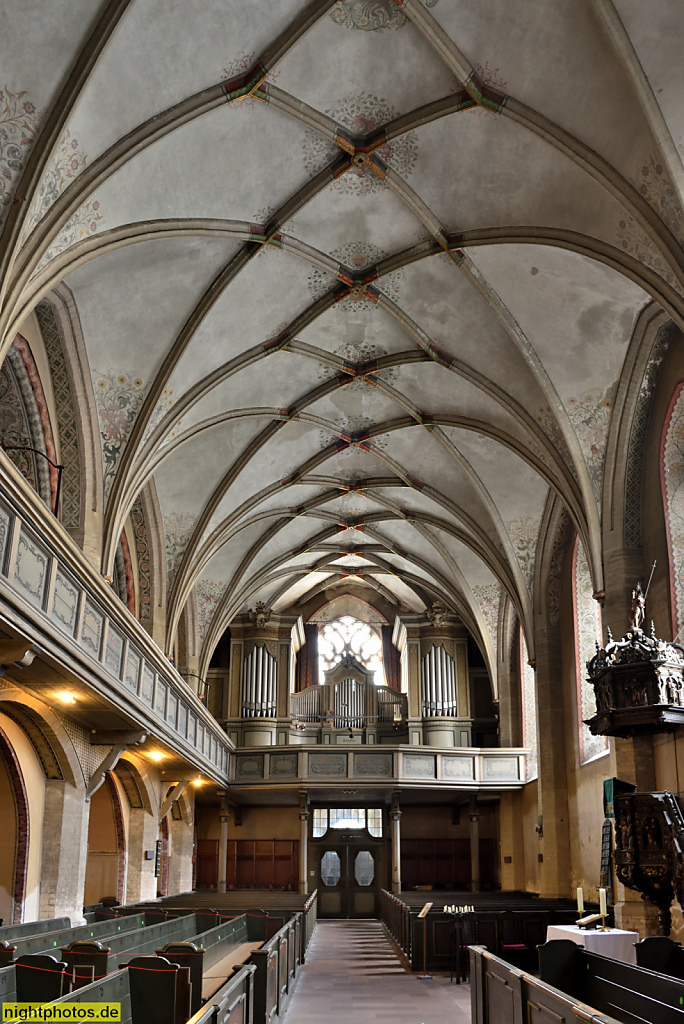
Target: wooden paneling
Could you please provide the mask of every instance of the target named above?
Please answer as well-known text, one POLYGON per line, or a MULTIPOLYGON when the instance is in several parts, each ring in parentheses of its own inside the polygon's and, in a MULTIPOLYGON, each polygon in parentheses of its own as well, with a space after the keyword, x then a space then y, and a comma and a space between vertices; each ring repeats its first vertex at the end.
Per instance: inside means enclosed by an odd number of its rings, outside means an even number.
POLYGON ((211 888, 216 886, 218 874, 218 840, 199 840, 197 844, 197 888, 211 888))
POLYGON ((244 888, 275 889, 287 891, 297 891, 299 868, 298 862, 299 852, 299 841, 270 839, 268 840, 229 840, 227 860, 227 887, 232 888, 244 888))
MULTIPOLYGON (((446 890, 468 889, 471 879, 470 841, 466 839, 444 839, 402 839, 401 844, 401 870, 402 884, 405 889, 410 889, 418 885, 429 885, 446 890)), ((495 869, 496 845, 493 839, 480 839, 480 871, 481 883, 486 886, 492 886, 496 880, 495 869)))

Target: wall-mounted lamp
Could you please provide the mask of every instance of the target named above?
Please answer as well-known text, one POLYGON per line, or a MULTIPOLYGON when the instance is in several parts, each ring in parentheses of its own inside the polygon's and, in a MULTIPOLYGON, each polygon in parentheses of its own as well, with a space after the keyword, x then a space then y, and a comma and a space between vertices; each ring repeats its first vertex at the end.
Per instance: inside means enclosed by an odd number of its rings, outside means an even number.
POLYGON ((68 691, 60 691, 53 696, 61 702, 66 705, 71 705, 77 703, 77 697, 72 693, 68 691))

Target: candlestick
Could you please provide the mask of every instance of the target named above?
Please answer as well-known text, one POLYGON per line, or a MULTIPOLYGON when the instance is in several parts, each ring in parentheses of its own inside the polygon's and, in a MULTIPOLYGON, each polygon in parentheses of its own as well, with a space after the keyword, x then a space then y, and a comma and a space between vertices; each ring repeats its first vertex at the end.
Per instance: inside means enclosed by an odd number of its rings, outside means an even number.
POLYGON ((576 891, 577 895, 577 907, 579 916, 583 915, 584 911, 583 888, 578 886, 576 891))

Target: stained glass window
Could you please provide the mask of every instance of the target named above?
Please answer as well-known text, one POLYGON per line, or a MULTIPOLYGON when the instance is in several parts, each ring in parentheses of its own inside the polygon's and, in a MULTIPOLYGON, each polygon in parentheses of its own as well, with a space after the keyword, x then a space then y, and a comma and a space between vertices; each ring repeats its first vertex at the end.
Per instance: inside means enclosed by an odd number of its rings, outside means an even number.
POLYGON ((372 626, 348 615, 321 626, 318 639, 319 663, 319 671, 322 682, 323 673, 333 668, 349 653, 374 675, 373 681, 378 685, 385 685, 382 657, 382 640, 380 635, 372 626))

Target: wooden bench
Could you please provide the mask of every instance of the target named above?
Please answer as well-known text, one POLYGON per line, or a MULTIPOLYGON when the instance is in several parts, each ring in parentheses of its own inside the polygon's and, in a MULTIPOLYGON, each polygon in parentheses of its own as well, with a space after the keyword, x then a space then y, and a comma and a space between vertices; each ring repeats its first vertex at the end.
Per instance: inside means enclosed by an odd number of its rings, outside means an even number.
MULTIPOLYGON (((507 903, 505 893, 487 894, 484 900, 477 899, 481 894, 459 894, 458 900, 450 895, 445 905, 473 905, 476 909, 471 913, 462 914, 458 925, 453 915, 444 912, 443 893, 433 894, 441 900, 429 912, 424 922, 417 916, 426 900, 413 894, 393 895, 383 890, 381 896, 381 918, 388 932, 410 961, 412 971, 422 971, 424 966, 423 944, 425 935, 427 943, 425 965, 429 971, 453 971, 458 959, 457 945, 462 944, 463 953, 468 944, 482 945, 497 956, 508 959, 522 969, 535 970, 537 966, 537 947, 544 941, 548 924, 575 923, 578 911, 568 901, 540 900, 532 897, 507 903)), ((467 965, 468 959, 464 954, 461 961, 467 965)))
POLYGON ((652 936, 634 944, 638 966, 684 980, 684 948, 680 943, 663 936, 652 936))
POLYGON ((608 1013, 624 1024, 643 1024, 644 1020, 658 1024, 684 1024, 684 987, 678 979, 590 952, 570 940, 553 940, 542 945, 539 950, 540 976, 542 981, 561 990, 574 999, 583 1001, 602 1013, 608 1013))
MULTIPOLYGON (((72 927, 62 928, 55 931, 41 931, 18 936, 7 943, 0 951, 0 965, 6 966, 10 961, 29 954, 56 952, 62 945, 79 940, 90 940, 109 939, 113 936, 136 931, 144 926, 144 914, 139 913, 122 920, 112 920, 72 927)), ((32 921, 31 926, 39 923, 32 921)))
MULTIPOLYGON (((566 993, 518 969, 480 947, 470 946, 471 1024, 560 1024, 621 1024, 616 1018, 603 1014, 566 993)), ((666 1024, 657 1018, 647 1018, 650 1024, 666 1024)))

